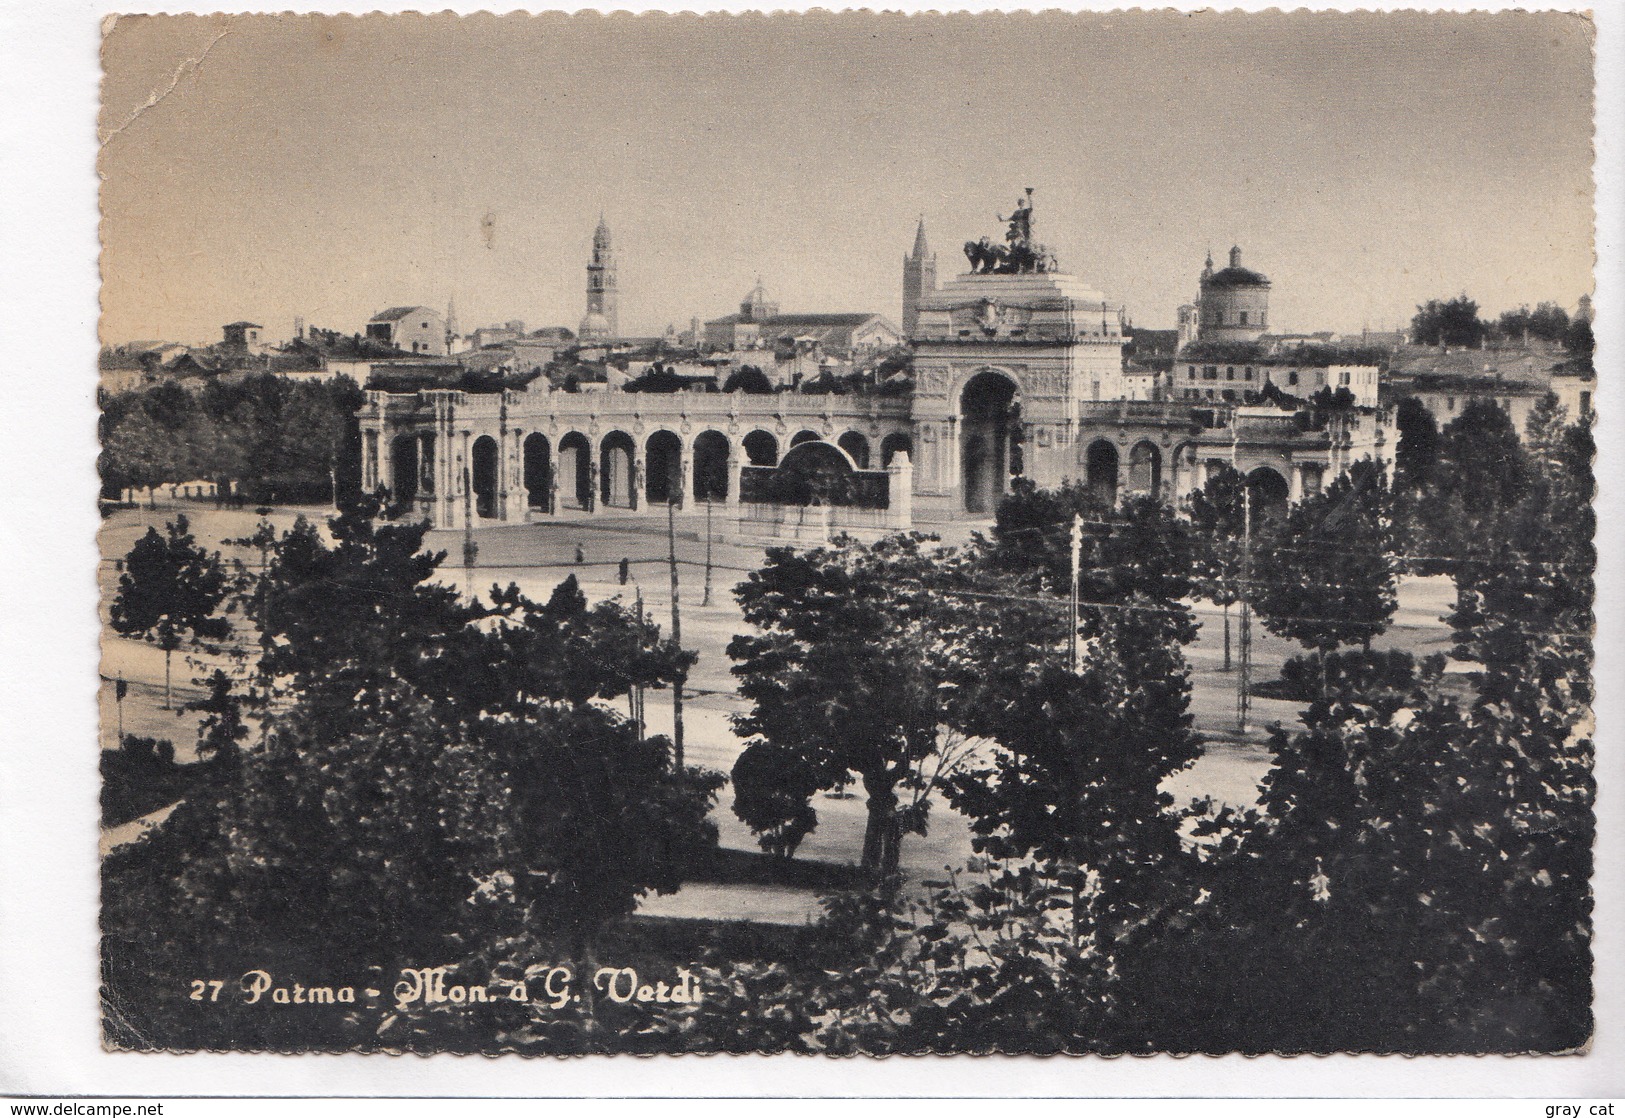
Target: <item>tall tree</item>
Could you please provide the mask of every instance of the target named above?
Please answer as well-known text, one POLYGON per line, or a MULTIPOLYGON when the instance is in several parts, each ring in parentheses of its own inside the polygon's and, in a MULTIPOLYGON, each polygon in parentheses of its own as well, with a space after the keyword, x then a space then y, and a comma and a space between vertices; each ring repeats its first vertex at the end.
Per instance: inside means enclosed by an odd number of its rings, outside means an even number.
POLYGON ((1412 339, 1416 344, 1434 346, 1439 345, 1475 348, 1480 346, 1490 326, 1480 319, 1478 303, 1463 294, 1447 301, 1431 300, 1417 308, 1417 312, 1412 321, 1412 339))
POLYGON ((1194 533, 1194 568, 1197 573, 1196 586, 1201 596, 1223 608, 1223 664, 1226 671, 1232 667, 1230 609, 1240 598, 1243 588, 1243 539, 1246 517, 1245 482, 1239 472, 1226 464, 1210 470, 1203 488, 1190 494, 1190 520, 1194 533))
MULTIPOLYGON (((793 768, 801 788, 836 789, 855 777, 864 786, 868 813, 861 864, 885 879, 896 872, 903 833, 925 831, 929 797, 904 797, 910 791, 928 791, 940 768, 944 711, 940 685, 942 599, 932 591, 943 584, 950 558, 919 535, 891 536, 869 546, 846 537, 827 547, 799 553, 786 547, 769 549, 765 565, 734 590, 746 619, 758 632, 736 636, 727 648, 743 697, 752 704, 749 713, 735 717, 735 732, 755 745, 764 743, 793 768)), ((783 790, 786 778, 775 774, 771 783, 783 790)), ((746 795, 754 797, 767 789, 750 787, 746 795)))
POLYGON ((1291 508, 1283 524, 1256 548, 1250 599, 1267 629, 1316 651, 1321 658, 1342 644, 1358 640, 1368 649, 1372 638, 1384 632, 1396 608, 1396 571, 1391 534, 1390 494, 1380 465, 1365 459, 1318 493, 1291 508))
POLYGON ((192 536, 187 518, 183 514, 167 524, 164 536, 151 527, 126 556, 118 590, 111 607, 111 624, 117 633, 152 638, 165 653, 165 709, 171 708, 171 656, 186 639, 224 639, 231 631, 230 621, 218 612, 230 589, 230 578, 219 554, 200 547, 192 536))
POLYGON ((1413 396, 1405 396, 1396 409, 1396 424, 1399 440, 1395 453, 1395 487, 1416 490, 1427 484, 1431 478, 1440 453, 1440 436, 1437 422, 1421 400, 1413 396))

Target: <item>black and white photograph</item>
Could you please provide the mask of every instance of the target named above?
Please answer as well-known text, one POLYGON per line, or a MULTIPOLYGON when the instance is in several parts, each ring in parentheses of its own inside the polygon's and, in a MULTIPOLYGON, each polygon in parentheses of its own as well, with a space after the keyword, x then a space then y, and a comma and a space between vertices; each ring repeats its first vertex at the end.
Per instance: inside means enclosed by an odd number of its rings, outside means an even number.
POLYGON ((110 1053, 593 1055, 1588 1054, 1596 1031, 1595 422, 1613 395, 1598 393, 1594 213, 1595 24, 1585 12, 1121 12, 1018 13, 113 15, 100 25, 100 353, 94 375, 99 444, 99 1036, 110 1053))

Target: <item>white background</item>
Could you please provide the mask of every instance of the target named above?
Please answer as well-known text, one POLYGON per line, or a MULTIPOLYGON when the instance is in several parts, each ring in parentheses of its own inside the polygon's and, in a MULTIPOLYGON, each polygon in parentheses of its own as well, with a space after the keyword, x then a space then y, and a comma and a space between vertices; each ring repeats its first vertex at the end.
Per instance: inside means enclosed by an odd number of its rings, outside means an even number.
MULTIPOLYGON (((1420 1096, 1611 1097, 1625 1094, 1625 1061, 1620 1004, 1625 963, 1620 792, 1625 786, 1620 524, 1625 517, 1620 378, 1625 376, 1621 258, 1621 61, 1625 56, 1625 11, 1611 0, 1596 15, 1599 32, 1598 231, 1599 448, 1601 577, 1598 616, 1600 839, 1596 889, 1598 1026, 1593 1054, 1571 1058, 955 1059, 825 1060, 799 1057, 555 1059, 109 1054, 100 1049, 96 965, 97 790, 95 553, 96 144, 99 20, 109 9, 86 3, 30 4, 0 0, 0 128, 4 132, 0 261, 0 495, 0 1095, 744 1095, 1420 1096)), ((311 2, 308 11, 368 11, 366 6, 311 2)), ((161 10, 209 12, 212 5, 164 4, 161 10)), ((1380 8, 1391 4, 1326 3, 1322 8, 1380 8)), ((1514 6, 1479 2, 1439 5, 1461 9, 1514 6)))

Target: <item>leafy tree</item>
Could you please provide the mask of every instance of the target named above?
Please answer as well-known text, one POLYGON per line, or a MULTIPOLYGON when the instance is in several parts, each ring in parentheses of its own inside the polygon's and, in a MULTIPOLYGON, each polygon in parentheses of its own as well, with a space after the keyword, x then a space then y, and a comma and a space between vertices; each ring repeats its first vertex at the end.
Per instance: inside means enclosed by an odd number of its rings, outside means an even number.
POLYGON ((811 803, 822 784, 821 774, 815 764, 793 748, 764 740, 753 741, 740 755, 733 767, 730 778, 734 789, 733 812, 757 834, 764 850, 783 858, 792 858, 801 841, 817 827, 818 817, 811 803))
POLYGON ((721 390, 726 393, 741 392, 748 394, 773 394, 774 385, 759 367, 752 365, 745 365, 736 370, 728 376, 721 390))
POLYGON ((185 515, 167 524, 165 536, 150 527, 125 558, 125 566, 111 610, 113 630, 124 635, 139 635, 154 640, 165 654, 165 710, 171 707, 171 656, 188 636, 194 639, 224 639, 231 631, 229 619, 216 614, 230 590, 230 579, 218 553, 205 551, 192 536, 185 515))
POLYGON ((1441 345, 1479 348, 1489 328, 1478 316, 1479 308, 1476 302, 1464 294, 1447 301, 1431 300, 1417 308, 1417 312, 1412 321, 1412 339, 1415 344, 1433 346, 1441 345))
POLYGON ((1051 654, 1031 654, 1027 673, 1013 687, 1001 680, 980 704, 967 704, 966 732, 996 742, 987 763, 954 776, 949 793, 954 806, 971 817, 977 850, 1002 860, 1032 856, 1071 867, 1064 883, 1072 892, 1072 918, 1080 944, 1096 935, 1107 937, 1139 920, 1143 899, 1157 893, 1147 885, 1182 848, 1170 797, 1159 787, 1168 777, 1193 762, 1200 752, 1189 714, 1189 678, 1181 647, 1195 635, 1187 616, 1160 612, 1149 599, 1135 598, 1123 609, 1101 609, 1076 674, 1051 654))
POLYGON ((148 490, 150 507, 155 507, 156 487, 165 480, 175 479, 173 444, 163 434, 138 417, 129 417, 104 432, 99 465, 105 489, 116 493, 127 487, 148 490))
POLYGON ((1223 664, 1226 671, 1231 669, 1231 640, 1230 609, 1240 598, 1243 587, 1243 538, 1245 527, 1245 482, 1239 472, 1226 464, 1210 470, 1203 488, 1191 494, 1189 515, 1193 531, 1193 553, 1196 576, 1195 586, 1202 596, 1223 608, 1223 664))
POLYGON ((1494 514, 1516 503, 1527 490, 1530 472, 1527 454, 1508 415, 1491 399, 1477 398, 1468 401, 1460 414, 1445 427, 1440 436, 1440 455, 1443 475, 1448 478, 1450 488, 1459 495, 1463 507, 1470 516, 1494 514))
POLYGON ((611 605, 589 608, 571 579, 542 605, 512 589, 492 591, 492 603, 468 602, 432 581, 442 556, 419 551, 424 526, 375 525, 376 504, 363 502, 330 521, 327 537, 302 522, 274 543, 264 591, 248 593, 248 610, 268 631, 252 694, 236 697, 224 677, 211 680, 206 737, 222 752, 242 738, 242 703, 258 711, 260 738, 164 825, 145 872, 126 862, 109 870, 124 888, 148 888, 207 944, 270 941, 354 962, 420 958, 532 929, 584 960, 603 925, 631 912, 644 892, 671 892, 716 843, 716 828, 706 817, 723 778, 696 768, 672 772, 667 740, 643 737, 635 725, 598 702, 636 683, 668 684, 693 658, 659 639, 658 630, 611 605))
POLYGON ((1086 486, 1067 481, 1054 490, 1041 489, 1021 478, 996 511, 989 568, 1023 577, 1030 589, 1047 588, 1050 593, 1066 593, 1070 584, 1072 522, 1076 515, 1086 522, 1079 595, 1084 602, 1120 602, 1137 593, 1170 604, 1190 595, 1192 547, 1187 526, 1165 503, 1150 496, 1131 496, 1115 507, 1102 500, 1086 486))
POLYGON ((1396 566, 1392 554, 1390 495, 1380 466, 1368 460, 1358 463, 1316 495, 1291 508, 1280 528, 1255 546, 1250 598, 1265 627, 1277 635, 1297 640, 1323 657, 1340 645, 1357 640, 1368 649, 1372 638, 1384 632, 1396 607, 1396 566))
POLYGON ((1502 313, 1497 324, 1497 331, 1503 338, 1512 339, 1521 338, 1526 329, 1530 337, 1555 342, 1561 342, 1569 330, 1570 320, 1566 311, 1554 302, 1542 302, 1532 312, 1526 304, 1515 310, 1502 313))
POLYGON ((1585 374, 1590 374, 1594 372, 1593 358, 1595 346, 1593 328, 1589 319, 1576 317, 1571 323, 1563 338, 1564 347, 1570 355, 1575 371, 1585 374))
POLYGON ((1395 455, 1395 487, 1410 490, 1420 489, 1431 479, 1440 454, 1440 440, 1438 424, 1421 400, 1413 396, 1405 396, 1396 408, 1396 424, 1399 440, 1395 455))
POLYGON ((769 743, 782 766, 772 779, 746 785, 746 808, 776 788, 780 805, 767 817, 753 815, 771 845, 796 812, 784 808, 782 795, 790 787, 836 789, 856 777, 865 789, 868 813, 861 864, 885 879, 896 872, 902 835, 925 832, 930 800, 923 795, 941 778, 944 711, 937 663, 943 646, 937 631, 944 606, 931 589, 945 584, 948 557, 928 546, 925 536, 892 536, 870 546, 845 537, 830 546, 800 553, 788 548, 769 548, 765 565, 734 590, 745 618, 758 632, 735 636, 728 648, 742 696, 753 705, 749 713, 735 717, 735 732, 752 743, 769 743), (922 792, 911 804, 902 794, 922 792))

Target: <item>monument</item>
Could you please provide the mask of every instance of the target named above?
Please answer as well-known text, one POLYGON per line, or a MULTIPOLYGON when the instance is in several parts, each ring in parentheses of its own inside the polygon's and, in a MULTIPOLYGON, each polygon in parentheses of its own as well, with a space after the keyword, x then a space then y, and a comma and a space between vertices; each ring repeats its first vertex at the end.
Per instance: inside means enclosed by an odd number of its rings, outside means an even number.
POLYGON ((1002 245, 987 237, 964 244, 970 270, 922 296, 911 340, 915 348, 916 506, 929 519, 990 516, 1018 472, 1047 487, 1084 474, 1087 463, 1078 460, 1077 436, 1080 404, 1122 399, 1123 307, 1080 279, 1060 270, 1056 255, 1035 239, 1034 190, 1028 187, 1009 217, 998 217, 1007 227, 1002 245))

